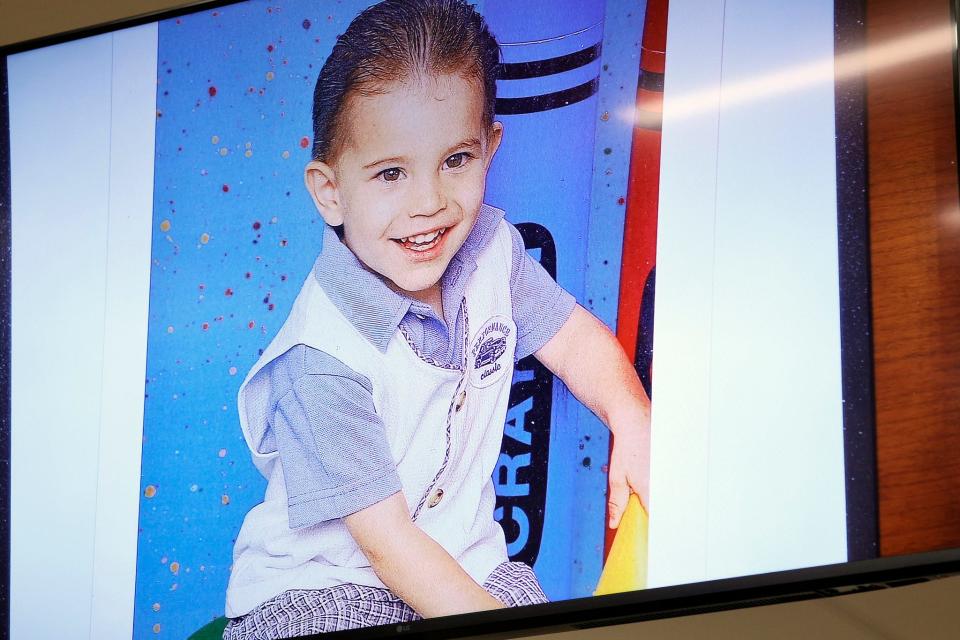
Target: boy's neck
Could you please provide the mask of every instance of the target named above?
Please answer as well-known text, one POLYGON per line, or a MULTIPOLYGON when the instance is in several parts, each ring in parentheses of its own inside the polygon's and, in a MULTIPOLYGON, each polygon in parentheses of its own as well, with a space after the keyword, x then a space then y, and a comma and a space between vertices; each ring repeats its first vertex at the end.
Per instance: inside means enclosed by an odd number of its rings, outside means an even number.
POLYGON ((412 292, 405 292, 405 294, 414 299, 430 306, 438 318, 444 319, 442 303, 442 293, 439 281, 438 283, 424 290, 412 292))
POLYGON ((392 290, 398 293, 417 301, 430 306, 436 316, 446 322, 443 312, 441 283, 437 282, 429 288, 418 291, 411 291, 403 290, 387 278, 380 276, 382 281, 392 290))

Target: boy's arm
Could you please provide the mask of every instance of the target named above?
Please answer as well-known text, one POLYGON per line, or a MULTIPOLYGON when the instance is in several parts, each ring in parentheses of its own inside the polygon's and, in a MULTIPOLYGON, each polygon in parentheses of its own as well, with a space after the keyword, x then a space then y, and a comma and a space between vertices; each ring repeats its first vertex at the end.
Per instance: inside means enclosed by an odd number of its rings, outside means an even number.
POLYGON ((300 344, 273 362, 264 371, 283 391, 272 416, 272 425, 284 471, 289 502, 288 515, 291 528, 302 528, 341 518, 383 582, 422 616, 435 616, 489 609, 503 606, 472 580, 449 554, 411 521, 382 422, 374 407, 370 381, 333 357, 300 344))
POLYGON ((630 491, 637 493, 645 507, 649 505, 650 403, 632 366, 618 341, 604 324, 578 304, 556 334, 533 355, 563 381, 573 394, 608 426, 614 436, 609 473, 610 490, 609 505, 610 526, 616 528, 626 506, 630 491))
POLYGON ((382 582, 394 593, 424 617, 451 615, 505 607, 502 603, 479 586, 442 547, 416 525, 411 519, 402 493, 396 493, 387 498, 344 518, 345 524, 382 582))

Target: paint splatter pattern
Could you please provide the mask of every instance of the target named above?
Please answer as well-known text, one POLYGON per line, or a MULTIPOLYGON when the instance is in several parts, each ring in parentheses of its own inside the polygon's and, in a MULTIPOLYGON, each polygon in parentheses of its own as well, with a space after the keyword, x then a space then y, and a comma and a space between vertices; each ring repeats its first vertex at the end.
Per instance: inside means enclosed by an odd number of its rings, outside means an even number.
POLYGON ((262 499, 264 482, 252 465, 237 423, 235 396, 244 375, 279 328, 321 245, 322 224, 302 185, 302 168, 309 159, 312 90, 316 75, 337 36, 366 1, 319 5, 307 2, 270 3, 254 2, 164 21, 159 26, 154 220, 134 637, 186 637, 212 619, 222 615, 234 540, 246 511, 262 499))

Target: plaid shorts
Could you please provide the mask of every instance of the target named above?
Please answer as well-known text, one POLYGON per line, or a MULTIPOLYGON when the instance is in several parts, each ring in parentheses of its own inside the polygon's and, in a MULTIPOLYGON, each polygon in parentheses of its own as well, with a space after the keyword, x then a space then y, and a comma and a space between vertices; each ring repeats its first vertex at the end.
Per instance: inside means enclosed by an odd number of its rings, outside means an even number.
MULTIPOLYGON (((415 621, 422 618, 404 602, 387 589, 351 584, 344 584, 319 590, 289 590, 260 605, 245 616, 231 619, 223 634, 224 640, 272 640, 356 628, 415 621)), ((518 606, 548 602, 532 569, 522 562, 504 562, 496 567, 482 586, 490 594, 508 606, 518 606)))

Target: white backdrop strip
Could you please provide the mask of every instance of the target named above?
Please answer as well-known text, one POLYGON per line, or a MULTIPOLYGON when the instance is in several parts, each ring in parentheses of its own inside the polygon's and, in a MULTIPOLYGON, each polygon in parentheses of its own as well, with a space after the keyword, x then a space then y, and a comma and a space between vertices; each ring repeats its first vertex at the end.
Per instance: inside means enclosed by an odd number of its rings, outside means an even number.
POLYGON ((844 561, 846 549, 840 362, 833 74, 833 2, 771 3, 758 0, 690 0, 670 3, 666 62, 654 357, 654 425, 649 580, 652 587, 844 561), (797 74, 800 69, 822 69, 818 76, 797 74))
POLYGON ((156 26, 151 25, 13 56, 9 61, 13 227, 12 332, 11 638, 64 638, 130 638, 136 551, 153 180, 156 68, 156 26), (57 615, 51 617, 48 603, 57 602, 57 615))

